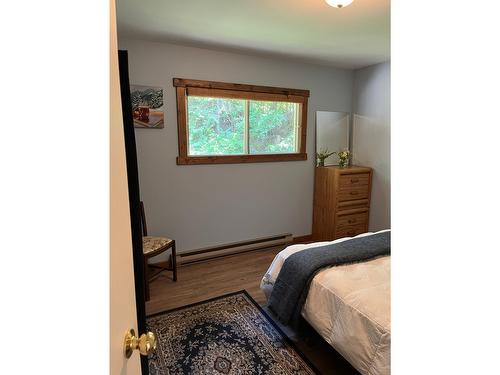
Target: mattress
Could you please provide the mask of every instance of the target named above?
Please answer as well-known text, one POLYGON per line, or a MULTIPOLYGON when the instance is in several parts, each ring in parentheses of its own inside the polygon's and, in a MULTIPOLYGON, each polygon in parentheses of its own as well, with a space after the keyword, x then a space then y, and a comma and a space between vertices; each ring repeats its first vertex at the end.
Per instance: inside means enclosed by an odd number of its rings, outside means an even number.
MULTIPOLYGON (((312 280, 306 301, 301 314, 315 330, 331 345, 341 354, 363 375, 389 375, 390 369, 390 255, 365 262, 327 268, 319 272, 312 280)), ((261 286, 268 299, 281 268, 287 257, 296 252, 309 248, 345 241, 351 239, 348 237, 329 242, 320 242, 304 245, 292 245, 277 254, 261 282, 261 286)), ((375 233, 366 233, 356 237, 368 236, 375 233)))

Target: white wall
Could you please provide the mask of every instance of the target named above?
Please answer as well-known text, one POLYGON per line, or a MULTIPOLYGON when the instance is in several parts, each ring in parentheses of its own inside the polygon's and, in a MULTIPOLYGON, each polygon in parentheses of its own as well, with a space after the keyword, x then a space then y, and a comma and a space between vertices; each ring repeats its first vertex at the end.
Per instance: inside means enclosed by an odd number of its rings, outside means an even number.
POLYGON ((129 51, 129 67, 131 84, 163 86, 166 112, 165 129, 136 129, 141 194, 145 204, 149 232, 154 235, 165 235, 176 239, 180 251, 230 242, 289 232, 297 236, 311 234, 313 193, 315 114, 317 110, 350 112, 352 102, 352 71, 294 62, 288 60, 224 52, 160 43, 130 40, 119 40, 119 47, 129 51), (216 165, 177 166, 175 159, 178 154, 177 143, 176 100, 172 81, 174 77, 285 87, 310 90, 308 116, 307 161, 216 165))
POLYGON ((353 160, 355 164, 369 166, 374 168, 371 204, 370 223, 370 230, 378 230, 390 228, 390 62, 385 62, 354 71, 353 106, 354 117, 353 126, 353 160))

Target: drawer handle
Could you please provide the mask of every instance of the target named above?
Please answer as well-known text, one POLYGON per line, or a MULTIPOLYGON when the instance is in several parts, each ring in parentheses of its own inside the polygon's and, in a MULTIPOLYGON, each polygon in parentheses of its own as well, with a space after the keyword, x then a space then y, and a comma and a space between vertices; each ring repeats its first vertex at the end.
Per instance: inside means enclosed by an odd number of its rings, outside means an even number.
POLYGON ((350 194, 353 195, 358 195, 358 191, 351 191, 350 194))
POLYGON ((349 219, 348 222, 350 224, 355 223, 358 221, 355 219, 349 219))
POLYGON ((353 178, 355 179, 351 179, 351 183, 355 183, 359 182, 359 179, 357 178, 353 178))

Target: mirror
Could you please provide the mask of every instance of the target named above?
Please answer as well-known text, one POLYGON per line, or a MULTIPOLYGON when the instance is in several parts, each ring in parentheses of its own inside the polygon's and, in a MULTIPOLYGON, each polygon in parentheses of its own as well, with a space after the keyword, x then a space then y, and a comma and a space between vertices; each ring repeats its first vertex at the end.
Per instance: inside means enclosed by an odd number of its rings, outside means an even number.
MULTIPOLYGON (((328 150, 329 153, 349 149, 349 135, 350 113, 342 112, 316 111, 316 153, 328 150)), ((324 165, 338 165, 338 158, 336 155, 332 155, 324 160, 324 165)))

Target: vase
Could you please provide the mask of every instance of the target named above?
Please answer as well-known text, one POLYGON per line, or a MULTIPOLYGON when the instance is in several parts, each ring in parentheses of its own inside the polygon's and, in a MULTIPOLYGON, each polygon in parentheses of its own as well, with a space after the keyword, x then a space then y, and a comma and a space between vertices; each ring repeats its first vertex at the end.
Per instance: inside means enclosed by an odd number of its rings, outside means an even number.
POLYGON ((318 159, 318 163, 317 166, 320 167, 324 167, 324 159, 318 159))
POLYGON ((349 163, 349 160, 347 159, 339 159, 339 167, 342 168, 347 168, 349 163))

